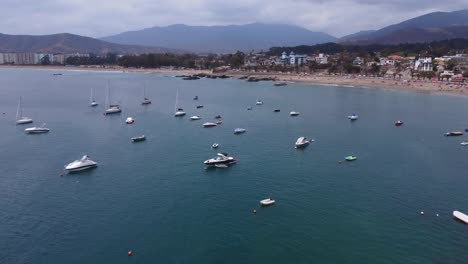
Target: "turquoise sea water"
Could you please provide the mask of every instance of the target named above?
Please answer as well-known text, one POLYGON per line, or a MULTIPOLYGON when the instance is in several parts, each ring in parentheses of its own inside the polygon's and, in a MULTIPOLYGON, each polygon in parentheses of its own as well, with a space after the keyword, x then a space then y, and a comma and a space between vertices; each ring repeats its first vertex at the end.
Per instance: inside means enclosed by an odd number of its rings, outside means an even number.
POLYGON ((458 144, 468 137, 443 137, 444 132, 468 128, 468 98, 386 90, 294 84, 276 88, 270 82, 250 83, 235 79, 186 81, 163 74, 64 72, 63 76, 52 76, 52 70, 3 70, 0 76, 0 263, 467 263, 468 227, 452 219, 452 210, 468 211, 468 148, 458 144), (27 135, 22 130, 28 126, 15 126, 14 122, 19 95, 23 97, 24 114, 34 119, 35 126, 45 122, 51 130, 49 134, 27 135), (227 169, 204 170, 203 161, 217 154, 210 147, 216 141, 222 151, 238 158, 239 163, 227 169), (60 177, 64 165, 86 154, 100 164, 96 169, 60 177), (108 79, 111 87, 111 97, 123 105, 122 115, 102 116, 108 79), (300 136, 312 137, 316 141, 304 150, 294 150, 294 142, 300 136), (178 87, 180 104, 188 115, 180 120, 173 117, 175 96, 178 87), (201 124, 212 120, 217 113, 223 115, 224 124, 213 128, 202 128, 201 124), (261 209, 258 201, 268 197, 276 198, 277 204, 261 209), (145 82, 152 105, 140 106, 145 82), (96 108, 88 107, 91 86, 100 105, 96 108), (130 143, 130 137, 145 134, 148 141, 136 144, 130 143), (357 155, 358 161, 338 164, 347 155, 357 155), (237 127, 247 128, 247 133, 235 136, 231 133, 237 127), (361 118, 352 123, 345 117, 356 112, 361 118), (136 120, 134 125, 126 125, 124 121, 130 115, 136 120), (203 120, 189 122, 189 116, 199 114, 203 120), (287 115, 292 110, 302 112, 297 118, 287 115), (394 127, 395 120, 404 120, 403 127, 394 127), (264 101, 264 106, 254 106, 258 97, 264 101), (195 109, 196 104, 203 104, 205 108, 195 109), (281 108, 281 113, 273 113, 274 108, 281 108), (135 254, 127 257, 128 249, 135 254), (196 94, 201 99, 192 101, 196 94))

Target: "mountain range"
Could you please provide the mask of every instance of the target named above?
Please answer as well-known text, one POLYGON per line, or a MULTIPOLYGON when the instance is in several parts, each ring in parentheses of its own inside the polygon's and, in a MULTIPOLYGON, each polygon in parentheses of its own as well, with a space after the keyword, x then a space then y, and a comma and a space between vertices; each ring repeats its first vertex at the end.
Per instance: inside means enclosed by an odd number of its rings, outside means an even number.
POLYGON ((181 52, 173 49, 153 47, 146 47, 135 45, 124 45, 112 43, 88 37, 65 33, 39 36, 27 35, 9 35, 0 33, 0 52, 5 53, 31 52, 32 53, 87 53, 102 54, 106 53, 129 54, 155 53, 172 52, 181 52))
POLYGON ((410 43, 427 42, 455 38, 468 38, 468 10, 460 10, 451 12, 434 12, 410 19, 397 24, 391 25, 378 30, 364 31, 354 34, 342 37, 339 42, 350 44, 389 44, 410 43))
POLYGON ((327 42, 333 42, 338 39, 323 32, 315 32, 296 26, 277 24, 269 24, 254 23, 243 25, 215 26, 191 26, 179 24, 165 27, 154 27, 137 31, 130 31, 115 35, 102 38, 102 40, 122 44, 152 46, 169 47, 199 53, 230 53, 238 51, 266 50, 273 46, 294 46, 304 44, 309 45, 327 42))

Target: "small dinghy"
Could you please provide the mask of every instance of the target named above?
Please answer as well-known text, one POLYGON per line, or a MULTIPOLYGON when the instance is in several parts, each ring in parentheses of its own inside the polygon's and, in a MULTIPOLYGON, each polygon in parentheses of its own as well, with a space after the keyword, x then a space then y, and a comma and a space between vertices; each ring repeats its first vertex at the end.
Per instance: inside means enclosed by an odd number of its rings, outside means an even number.
POLYGON ((133 124, 134 123, 134 119, 132 117, 128 117, 126 120, 126 124, 133 124))
POLYGON ((252 107, 248 107, 247 110, 252 110, 252 107))
POLYGON ((399 126, 403 125, 403 122, 399 120, 395 122, 395 126, 399 126))
POLYGON ((197 105, 196 108, 199 109, 205 107, 202 105, 197 105))
POLYGON ((280 112, 280 109, 274 109, 274 112, 280 112))
POLYGON ((288 84, 285 82, 277 82, 279 83, 274 83, 274 86, 285 86, 288 84))
POLYGON ((215 119, 221 119, 223 117, 221 115, 217 115, 216 114, 215 119))
POLYGON ((198 100, 198 96, 196 96, 192 99, 194 100, 198 100))
POLYGON ((460 145, 465 146, 467 146, 468 145, 468 141, 463 141, 465 142, 461 142, 460 145))
POLYGON ((266 206, 271 205, 275 203, 275 200, 274 200, 270 198, 266 198, 268 199, 261 200, 260 203, 262 206, 266 206))
POLYGON ((195 116, 191 116, 190 119, 191 120, 199 120, 202 118, 200 116, 194 115, 195 116))
POLYGON ((215 124, 219 125, 223 123, 223 121, 221 120, 217 121, 216 120, 215 124))
POLYGON ((212 146, 213 149, 215 149, 219 147, 219 144, 218 143, 214 143, 212 146))
POLYGON ((290 114, 290 116, 296 116, 300 115, 300 113, 295 111, 291 111, 290 114))
POLYGON ((460 131, 454 131, 452 132, 448 132, 444 135, 447 136, 462 136, 464 133, 460 131))
POLYGON ((246 129, 242 128, 237 128, 234 130, 234 134, 241 134, 246 132, 246 129))
POLYGON ((256 105, 263 105, 263 101, 259 100, 257 100, 256 103, 256 105))
POLYGON ((146 139, 145 135, 140 135, 142 136, 133 137, 131 138, 132 142, 138 142, 145 141, 146 139))
POLYGON ((460 221, 466 224, 468 224, 468 215, 465 214, 461 212, 457 211, 453 211, 453 214, 454 218, 455 218, 460 221))
POLYGON ((353 114, 349 116, 348 115, 348 119, 351 119, 349 120, 354 121, 358 119, 359 117, 357 116, 359 115, 353 114))
POLYGON ((307 140, 306 137, 299 137, 296 142, 295 144, 295 148, 297 149, 306 147, 311 142, 315 140, 307 140))
POLYGON ((349 161, 354 161, 358 158, 355 156, 348 156, 344 158, 346 159, 344 160, 349 161))

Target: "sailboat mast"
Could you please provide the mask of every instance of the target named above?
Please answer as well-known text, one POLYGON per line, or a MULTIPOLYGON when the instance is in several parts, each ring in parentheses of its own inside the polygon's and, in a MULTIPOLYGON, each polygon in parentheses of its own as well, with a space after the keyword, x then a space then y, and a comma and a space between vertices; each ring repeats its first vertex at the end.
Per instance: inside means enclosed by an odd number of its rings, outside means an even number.
POLYGON ((179 94, 179 89, 177 89, 176 96, 175 104, 175 108, 174 112, 177 112, 178 96, 179 94))
POLYGON ((18 120, 22 115, 22 98, 20 95, 17 111, 16 116, 16 120, 18 120))

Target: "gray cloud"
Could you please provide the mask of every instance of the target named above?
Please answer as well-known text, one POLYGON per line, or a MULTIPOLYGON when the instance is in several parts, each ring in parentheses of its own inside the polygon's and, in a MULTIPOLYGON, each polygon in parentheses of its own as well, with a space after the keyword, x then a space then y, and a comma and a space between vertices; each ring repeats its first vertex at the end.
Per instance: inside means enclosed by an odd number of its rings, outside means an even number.
POLYGON ((63 32, 67 32, 96 37, 104 36, 131 30, 137 30, 158 25, 162 26, 172 24, 211 25, 243 24, 252 22, 275 23, 284 23, 298 25, 316 31, 322 31, 337 36, 356 32, 360 30, 375 29, 433 11, 450 11, 468 8, 468 0, 451 0, 449 4, 443 1, 429 0, 389 0, 385 1, 377 0, 292 0, 288 1, 280 0, 242 0, 230 1, 208 0, 43 0, 2 0, 2 23, 0 23, 0 32, 11 34, 47 34, 63 32))

